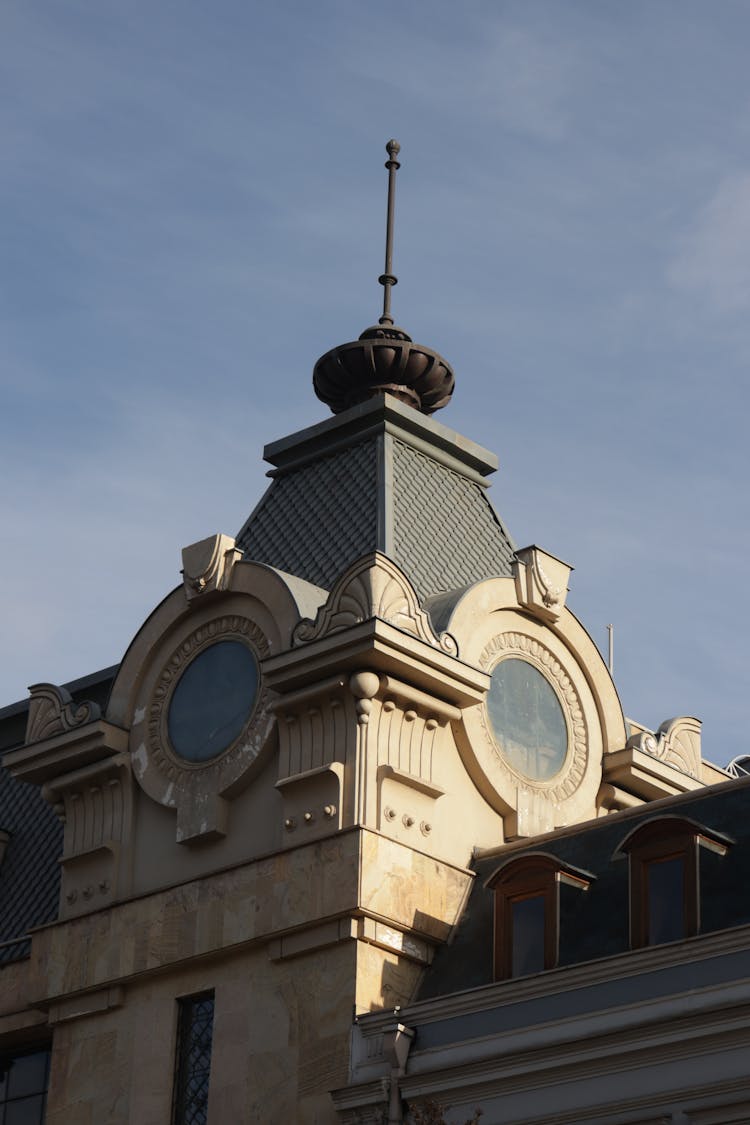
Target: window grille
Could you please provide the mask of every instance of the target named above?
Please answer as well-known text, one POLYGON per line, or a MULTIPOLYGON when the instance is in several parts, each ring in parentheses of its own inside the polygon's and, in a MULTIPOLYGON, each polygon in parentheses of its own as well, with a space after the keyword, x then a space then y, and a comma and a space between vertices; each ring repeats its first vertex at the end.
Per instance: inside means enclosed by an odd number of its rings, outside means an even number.
POLYGON ((173 1104, 172 1125, 206 1125, 212 1042, 214 1007, 214 994, 212 992, 181 999, 179 1003, 175 1082, 173 1104))

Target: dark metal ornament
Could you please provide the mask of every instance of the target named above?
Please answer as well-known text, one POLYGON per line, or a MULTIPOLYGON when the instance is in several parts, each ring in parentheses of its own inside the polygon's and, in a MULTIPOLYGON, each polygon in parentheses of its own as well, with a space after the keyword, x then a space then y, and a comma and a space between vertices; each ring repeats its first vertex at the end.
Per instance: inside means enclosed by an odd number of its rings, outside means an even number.
POLYGON ((415 343, 405 331, 394 325, 390 307, 392 287, 397 283, 392 264, 395 197, 395 177, 400 164, 396 158, 401 150, 398 141, 390 140, 386 146, 389 158, 385 165, 389 172, 385 264, 384 273, 377 279, 384 288, 383 312, 377 325, 367 328, 357 340, 340 345, 325 353, 316 363, 313 374, 313 383, 316 395, 336 414, 379 393, 387 392, 426 414, 430 414, 446 405, 452 396, 455 381, 452 369, 444 358, 431 349, 415 343))

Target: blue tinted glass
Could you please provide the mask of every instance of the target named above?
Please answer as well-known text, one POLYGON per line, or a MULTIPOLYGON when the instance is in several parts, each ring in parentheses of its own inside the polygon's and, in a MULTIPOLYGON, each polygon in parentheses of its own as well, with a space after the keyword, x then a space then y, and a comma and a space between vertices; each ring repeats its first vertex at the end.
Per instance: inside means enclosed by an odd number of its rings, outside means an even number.
POLYGON ((536 780, 545 780, 557 774, 564 764, 568 745, 567 727, 560 703, 553 689, 544 676, 526 661, 518 659, 505 659, 492 670, 487 705, 492 731, 503 755, 518 772, 536 780))
POLYGON ((681 939, 685 936, 684 919, 684 860, 681 856, 665 860, 650 862, 647 866, 648 890, 648 900, 649 944, 657 944, 681 939))
POLYGON ((5 1109, 4 1125, 42 1125, 44 1120, 45 1096, 41 1094, 8 1103, 5 1109))
POLYGON ((222 753, 238 736, 251 713, 257 696, 259 675, 256 660, 248 647, 238 641, 221 641, 204 650, 188 666, 179 680, 171 698, 168 715, 168 732, 173 748, 182 758, 192 762, 205 762, 222 753))
POLYGON ((543 971, 545 965, 545 895, 537 895, 511 902, 512 936, 512 977, 543 971))
POLYGON ((9 1099, 20 1098, 30 1094, 44 1092, 46 1088, 47 1067, 49 1056, 49 1051, 43 1051, 14 1058, 9 1065, 7 1085, 7 1095, 9 1099))

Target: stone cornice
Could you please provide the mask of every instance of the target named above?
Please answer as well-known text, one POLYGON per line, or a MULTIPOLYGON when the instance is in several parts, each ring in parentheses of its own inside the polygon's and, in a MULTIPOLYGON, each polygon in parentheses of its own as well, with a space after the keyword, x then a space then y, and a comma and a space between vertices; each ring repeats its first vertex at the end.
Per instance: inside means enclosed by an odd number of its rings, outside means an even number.
POLYGON ((398 676, 456 705, 476 703, 484 697, 490 678, 483 672, 404 631, 376 618, 374 618, 264 661, 263 671, 273 689, 294 690, 335 671, 352 672, 364 667, 398 676))
POLYGON ((90 764, 121 753, 127 750, 128 732, 102 719, 87 724, 11 751, 3 756, 3 764, 17 780, 38 784, 45 783, 90 764))

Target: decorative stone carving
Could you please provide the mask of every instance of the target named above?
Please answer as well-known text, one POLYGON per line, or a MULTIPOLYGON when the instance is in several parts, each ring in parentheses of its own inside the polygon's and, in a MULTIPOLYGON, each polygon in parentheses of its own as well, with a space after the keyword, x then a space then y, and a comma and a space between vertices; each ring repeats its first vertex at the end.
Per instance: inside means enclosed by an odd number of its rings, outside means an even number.
POLYGON ((558 620, 564 608, 568 587, 568 581, 572 568, 560 560, 534 545, 517 550, 513 565, 518 603, 541 619, 554 622, 558 620))
POLYGON ((503 655, 520 657, 538 669, 555 689, 568 729, 568 752, 562 770, 549 780, 537 780, 517 774, 510 763, 502 756, 493 736, 485 706, 481 710, 481 718, 487 740, 495 751, 501 769, 507 776, 508 786, 519 786, 519 796, 524 795, 520 805, 516 804, 520 819, 525 808, 531 820, 539 820, 543 806, 550 814, 550 823, 547 827, 534 828, 534 832, 547 830, 552 827, 552 806, 571 798, 583 781, 587 763, 587 726, 579 694, 569 675, 552 652, 537 639, 520 632, 510 631, 499 634, 488 643, 480 657, 480 666, 489 673, 503 655))
POLYGON ((336 583, 326 603, 318 613, 314 621, 307 619, 301 620, 294 630, 293 643, 297 645, 310 642, 344 629, 350 628, 373 618, 378 618, 453 656, 459 653, 454 637, 447 633, 435 635, 428 616, 420 607, 416 592, 400 568, 382 553, 373 552, 354 563, 336 583))
POLYGON ((100 718, 100 709, 98 705, 89 701, 74 703, 70 694, 65 688, 48 683, 40 683, 29 687, 31 697, 29 707, 25 739, 26 745, 66 732, 100 718))
POLYGON ((190 601, 200 595, 228 589, 233 565, 242 558, 242 551, 236 548, 234 538, 224 534, 217 534, 183 548, 182 553, 183 567, 182 571, 186 598, 190 601))
POLYGON ((390 1100, 390 1080, 384 1076, 376 1080, 353 1087, 346 1087, 331 1092, 331 1097, 342 1125, 384 1125, 389 1119, 388 1105, 390 1100))
POLYGON ((129 755, 121 753, 50 780, 42 788, 42 795, 52 804, 65 825, 62 862, 61 916, 69 917, 108 905, 130 891, 127 854, 132 824, 133 796, 129 755))
POLYGON ((184 762, 171 748, 168 729, 169 707, 173 692, 185 668, 203 650, 223 640, 238 640, 248 645, 259 660, 270 654, 268 640, 257 624, 241 614, 233 613, 210 618, 182 636, 167 657, 154 668, 143 688, 144 705, 136 709, 131 731, 133 770, 140 785, 154 800, 177 811, 177 841, 184 842, 225 834, 228 815, 227 797, 240 790, 246 782, 248 773, 266 744, 271 727, 270 694, 261 674, 256 703, 240 734, 226 751, 205 762, 184 762))
POLYGON ((693 778, 701 778, 701 721, 692 717, 678 717, 663 722, 655 733, 645 730, 639 730, 627 740, 627 748, 645 752, 661 760, 693 778))
POLYGON ((650 754, 654 756, 658 756, 658 742, 656 736, 651 732, 644 729, 630 736, 626 744, 627 748, 650 754))
POLYGON ((693 777, 699 778, 701 771, 701 721, 692 717, 677 717, 662 723, 657 732, 659 743, 659 755, 667 762, 693 777))
POLYGON ((395 837, 413 836, 417 826, 425 838, 431 833, 435 802, 445 791, 433 781, 434 764, 450 722, 460 719, 460 710, 392 677, 362 669, 348 676, 335 676, 282 695, 272 705, 278 717, 279 773, 276 787, 283 797, 282 822, 287 832, 304 830, 305 836, 330 834, 331 830, 357 823, 371 824, 395 837))

